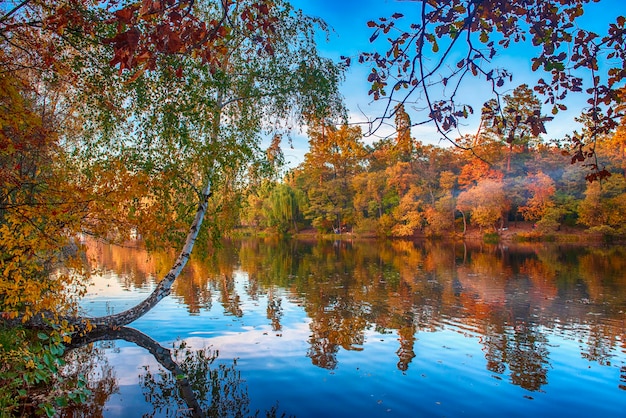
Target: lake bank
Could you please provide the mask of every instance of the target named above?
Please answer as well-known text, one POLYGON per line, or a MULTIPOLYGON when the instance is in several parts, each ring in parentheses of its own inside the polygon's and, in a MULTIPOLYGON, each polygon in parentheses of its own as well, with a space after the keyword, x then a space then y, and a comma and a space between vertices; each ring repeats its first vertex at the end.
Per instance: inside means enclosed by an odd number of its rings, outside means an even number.
MULTIPOLYGON (((506 227, 496 231, 476 228, 469 228, 465 233, 457 232, 434 237, 423 234, 417 234, 412 237, 388 237, 384 239, 425 240, 485 242, 519 243, 528 242, 551 242, 587 245, 591 243, 600 244, 608 242, 617 243, 626 241, 625 237, 617 235, 613 236, 591 231, 580 227, 563 226, 556 231, 541 231, 531 222, 523 222, 512 222, 506 227)), ((338 234, 321 233, 315 229, 309 228, 292 235, 293 238, 301 240, 322 239, 383 239, 378 237, 375 232, 346 232, 338 234)), ((264 232, 272 236, 272 232, 264 232)))

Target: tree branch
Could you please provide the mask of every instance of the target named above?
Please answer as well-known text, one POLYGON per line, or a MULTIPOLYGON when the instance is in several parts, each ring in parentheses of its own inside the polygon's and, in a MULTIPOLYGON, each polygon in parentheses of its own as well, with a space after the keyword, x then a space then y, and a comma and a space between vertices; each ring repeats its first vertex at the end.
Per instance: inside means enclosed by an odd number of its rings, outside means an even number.
POLYGON ((21 3, 17 5, 11 10, 1 17, 0 18, 0 24, 4 23, 9 18, 20 9, 29 3, 32 0, 25 0, 21 3))

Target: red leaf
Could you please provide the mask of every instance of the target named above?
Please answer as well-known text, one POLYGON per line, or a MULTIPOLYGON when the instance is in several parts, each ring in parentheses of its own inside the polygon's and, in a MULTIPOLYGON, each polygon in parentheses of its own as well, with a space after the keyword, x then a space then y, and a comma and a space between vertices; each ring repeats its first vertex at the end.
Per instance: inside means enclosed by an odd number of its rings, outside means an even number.
POLYGON ((135 6, 131 6, 115 11, 114 14, 118 19, 121 22, 125 24, 129 24, 132 20, 134 12, 135 11, 137 7, 135 6))

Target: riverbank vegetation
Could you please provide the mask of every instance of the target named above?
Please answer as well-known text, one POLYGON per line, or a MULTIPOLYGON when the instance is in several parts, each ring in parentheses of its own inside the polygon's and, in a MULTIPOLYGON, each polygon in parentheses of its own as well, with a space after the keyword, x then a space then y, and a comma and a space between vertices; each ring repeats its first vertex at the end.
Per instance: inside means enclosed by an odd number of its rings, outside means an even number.
MULTIPOLYGON (((403 99, 391 106, 397 130, 394 136, 365 144, 360 127, 348 125, 339 87, 347 62, 335 63, 317 53, 316 36, 329 30, 321 19, 307 17, 284 0, 159 1, 141 0, 0 1, 0 317, 3 323, 0 332, 0 406, 11 415, 54 414, 55 405, 81 401, 83 376, 62 385, 56 378, 67 345, 78 335, 123 327, 149 310, 167 295, 190 256, 196 241, 204 245, 239 225, 281 233, 298 232, 308 227, 327 233, 360 233, 388 237, 442 236, 467 232, 472 226, 491 233, 522 220, 535 223, 538 231, 553 231, 562 226, 579 225, 605 235, 622 234, 624 207, 624 132, 613 122, 622 120, 624 93, 617 84, 624 79, 624 17, 618 17, 603 38, 586 31, 573 33, 573 21, 582 14, 581 1, 553 2, 554 8, 537 8, 524 2, 509 2, 501 15, 490 15, 488 3, 466 0, 464 4, 441 4, 451 13, 431 16, 439 38, 466 31, 488 41, 485 27, 496 21, 496 34, 536 32, 534 18, 540 18, 539 26, 554 25, 559 39, 532 36, 544 49, 538 60, 556 78, 568 71, 560 49, 570 40, 574 43, 573 65, 594 71, 603 54, 611 55, 612 65, 602 66, 608 81, 592 78, 590 110, 581 115, 592 140, 585 143, 580 135, 550 143, 541 138, 544 118, 534 88, 524 85, 483 105, 481 127, 474 136, 457 138, 453 149, 428 145, 410 135, 411 121, 403 99), (140 235, 150 248, 179 247, 178 257, 146 301, 127 311, 99 318, 85 318, 78 306, 90 273, 84 266, 81 242, 86 235, 116 243, 140 235), (276 181, 291 128, 307 125, 311 149, 303 164, 276 181), (598 37, 597 50, 580 50, 598 37), (46 387, 68 388, 47 392, 46 387)), ((443 102, 432 108, 429 117, 447 131, 470 109, 445 107, 443 102)), ((376 98, 384 98, 388 77, 374 71, 372 92, 376 98)), ((459 66, 482 75, 471 56, 459 66)), ((499 86, 507 74, 486 74, 487 81, 499 86)), ((419 45, 431 44, 436 35, 421 31, 419 45)), ((579 78, 567 78, 564 89, 580 89, 579 78)), ((388 57, 406 58, 397 41, 388 57)), ((544 83, 542 91, 550 97, 554 89, 544 83)), ((431 85, 428 76, 412 84, 431 85)), ((374 60, 376 67, 383 68, 386 60, 374 60)), ((551 97, 558 112, 560 99, 551 97)))
MULTIPOLYGON (((508 138, 502 135, 503 121, 494 118, 489 107, 483 108, 480 131, 474 135, 457 139, 461 147, 444 147, 426 144, 409 134, 410 117, 400 105, 396 114, 396 134, 367 144, 359 128, 347 126, 334 127, 321 124, 311 127, 309 134, 310 149, 303 163, 291 170, 278 182, 267 182, 250 195, 242 213, 242 223, 252 229, 296 234, 312 227, 320 234, 347 233, 365 236, 413 238, 420 237, 469 237, 490 233, 511 237, 509 230, 517 230, 516 240, 554 239, 558 235, 584 234, 598 238, 617 238, 626 236, 626 118, 614 131, 598 136, 594 150, 597 166, 610 174, 602 180, 589 181, 590 167, 572 157, 567 138, 548 140, 532 132, 532 128, 520 122, 508 138), (520 225, 531 225, 531 230, 520 225)), ((541 102, 525 84, 504 97, 505 113, 520 115, 542 114, 541 102)), ((582 135, 589 135, 591 128, 588 124, 582 135)))

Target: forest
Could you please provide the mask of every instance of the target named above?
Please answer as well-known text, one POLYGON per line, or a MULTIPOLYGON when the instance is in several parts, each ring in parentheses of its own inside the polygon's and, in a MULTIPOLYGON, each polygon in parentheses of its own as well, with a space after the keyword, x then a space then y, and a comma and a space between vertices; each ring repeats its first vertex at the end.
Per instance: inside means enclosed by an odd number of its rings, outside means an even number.
POLYGON ((152 309, 167 295, 197 246, 206 250, 238 227, 284 234, 314 229, 322 233, 349 233, 382 237, 459 236, 475 231, 494 235, 522 221, 533 226, 527 239, 542 239, 571 228, 613 239, 626 234, 625 130, 626 20, 616 9, 600 33, 577 26, 592 0, 527 1, 435 0, 414 1, 416 14, 405 17, 400 13, 362 23, 371 30, 372 50, 334 60, 321 55, 317 41, 332 30, 321 18, 308 16, 284 0, 0 0, 0 330, 0 410, 11 416, 56 415, 56 408, 82 403, 87 395, 85 377, 63 378, 64 355, 72 341, 96 333, 122 329, 152 309), (85 263, 85 237, 119 245, 139 235, 148 249, 177 248, 178 256, 145 301, 125 311, 99 317, 86 317, 80 304, 93 273, 85 263), (369 96, 387 107, 363 126, 350 123, 340 87, 351 66, 368 68, 369 96), (535 85, 510 86, 510 70, 492 67, 492 58, 518 42, 532 46, 532 69, 542 75, 535 85), (579 114, 584 130, 548 143, 542 135, 551 116, 566 110, 568 94, 582 93, 588 105, 579 114), (302 164, 285 172, 283 153, 289 133, 306 125, 310 149, 302 164), (411 127, 431 123, 448 143, 436 147, 411 136, 411 127), (455 93, 467 83, 487 90, 493 99, 471 105, 455 93), (474 135, 456 138, 452 133, 476 109, 482 117, 474 135), (381 122, 395 123, 395 134, 371 142, 381 122))
MULTIPOLYGON (((590 161, 580 162, 572 155, 570 138, 548 141, 536 134, 528 121, 530 116, 542 113, 541 101, 527 85, 520 85, 503 98, 503 114, 520 117, 515 127, 507 126, 494 110, 497 102, 486 103, 482 110, 480 130, 474 135, 456 139, 455 146, 426 145, 410 135, 411 118, 400 104, 395 114, 396 135, 365 145, 363 133, 359 126, 318 124, 309 129, 310 148, 303 163, 292 169, 278 182, 269 181, 249 195, 242 212, 241 223, 256 230, 267 230, 279 233, 296 233, 311 226, 321 233, 349 233, 368 236, 413 238, 420 237, 463 237, 472 229, 493 238, 505 228, 525 222, 532 226, 516 235, 519 240, 551 239, 566 230, 573 234, 611 239, 624 236, 626 207, 626 118, 622 120, 616 129, 600 136, 595 144, 594 165, 609 174, 601 180, 595 179, 590 161)), ((581 114, 580 121, 588 126, 583 134, 589 135, 589 122, 581 114)))

